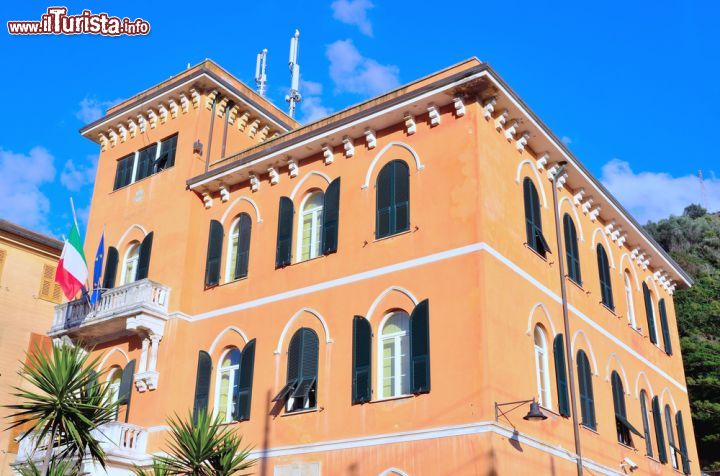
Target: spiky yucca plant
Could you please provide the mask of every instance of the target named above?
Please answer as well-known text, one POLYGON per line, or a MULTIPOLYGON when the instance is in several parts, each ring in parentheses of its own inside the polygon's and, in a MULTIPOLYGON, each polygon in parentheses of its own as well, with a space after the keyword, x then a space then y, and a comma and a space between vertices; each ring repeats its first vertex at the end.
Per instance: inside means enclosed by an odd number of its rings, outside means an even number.
POLYGON ((38 466, 31 460, 15 468, 15 469, 20 476, 75 476, 79 474, 76 463, 68 459, 52 458, 47 472, 44 474, 38 466))

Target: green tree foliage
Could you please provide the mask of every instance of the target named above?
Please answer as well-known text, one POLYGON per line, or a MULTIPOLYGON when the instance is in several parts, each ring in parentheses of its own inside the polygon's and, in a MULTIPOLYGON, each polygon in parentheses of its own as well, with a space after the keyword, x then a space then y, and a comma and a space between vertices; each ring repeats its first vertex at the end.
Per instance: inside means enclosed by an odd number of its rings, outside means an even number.
POLYGON ((655 239, 695 280, 695 284, 689 289, 678 290, 675 294, 675 304, 694 426, 702 466, 708 469, 720 469, 720 215, 709 213, 699 205, 689 205, 681 216, 673 216, 645 226, 655 239))

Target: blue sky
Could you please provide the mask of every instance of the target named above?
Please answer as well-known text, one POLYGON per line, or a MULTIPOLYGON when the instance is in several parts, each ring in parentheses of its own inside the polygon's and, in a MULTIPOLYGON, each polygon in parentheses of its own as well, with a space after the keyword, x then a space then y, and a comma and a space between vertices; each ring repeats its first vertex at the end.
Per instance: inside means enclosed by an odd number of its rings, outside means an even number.
MULTIPOLYGON (((78 129, 108 106, 157 83, 206 58, 211 58, 252 86, 256 53, 268 47, 268 96, 282 108, 290 77, 286 66, 289 39, 296 27, 301 30, 300 59, 304 100, 300 107, 299 120, 308 120, 342 108, 474 55, 491 64, 573 151, 642 222, 681 212, 686 203, 702 201, 711 210, 720 210, 720 165, 716 145, 720 123, 720 35, 716 34, 720 7, 712 1, 598 2, 412 2, 369 0, 329 0, 310 2, 138 2, 65 2, 71 14, 83 9, 148 20, 153 30, 146 37, 54 36, 10 36, 4 26, 0 38, 4 74, 0 78, 0 92, 4 97, 4 114, 0 115, 0 217, 58 236, 68 231, 71 219, 68 197, 73 196, 82 223, 87 217, 99 147, 78 134, 78 129), (697 174, 701 168, 705 178, 703 196, 697 174)), ((0 20, 37 20, 50 4, 14 1, 0 12, 0 20)))

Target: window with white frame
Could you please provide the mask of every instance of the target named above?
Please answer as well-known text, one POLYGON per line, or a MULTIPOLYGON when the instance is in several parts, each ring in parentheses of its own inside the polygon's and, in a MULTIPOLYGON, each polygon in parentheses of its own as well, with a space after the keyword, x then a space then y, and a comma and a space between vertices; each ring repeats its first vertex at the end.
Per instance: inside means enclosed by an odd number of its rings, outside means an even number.
POLYGON ((550 383, 548 362, 547 341, 544 330, 537 324, 534 331, 534 346, 538 399, 538 403, 545 408, 551 409, 550 383))
MULTIPOLYGON (((122 369, 119 367, 112 367, 108 375, 107 381, 108 389, 108 399, 110 403, 114 404, 118 402, 119 398, 120 387, 122 375, 122 369)), ((115 420, 118 416, 118 408, 116 405, 115 410, 115 420)))
POLYGON ((634 306, 633 290, 630 275, 626 270, 624 274, 624 279, 626 299, 628 320, 629 324, 635 329, 637 329, 637 325, 634 306))
POLYGON ((236 348, 230 348, 225 352, 220 361, 216 379, 216 395, 214 408, 216 416, 223 422, 230 422, 235 420, 239 383, 239 379, 241 352, 236 348))
POLYGON ((378 351, 378 378, 379 398, 387 398, 410 394, 410 382, 409 333, 410 317, 405 311, 396 311, 387 316, 381 328, 378 351))
POLYGON ((136 241, 130 243, 124 257, 121 280, 121 284, 128 284, 136 281, 137 277, 137 274, 139 258, 140 243, 136 241))
POLYGON ((178 135, 176 134, 148 146, 117 161, 116 175, 113 189, 116 190, 131 184, 144 178, 159 172, 174 165, 177 146, 178 135))
POLYGON ((315 191, 304 198, 301 204, 298 225, 297 252, 298 261, 303 261, 315 258, 321 254, 320 252, 322 236, 322 220, 324 197, 323 191, 315 191))
POLYGON ((251 217, 246 213, 241 213, 231 225, 227 251, 225 281, 229 282, 246 277, 248 273, 249 248, 251 229, 251 217))

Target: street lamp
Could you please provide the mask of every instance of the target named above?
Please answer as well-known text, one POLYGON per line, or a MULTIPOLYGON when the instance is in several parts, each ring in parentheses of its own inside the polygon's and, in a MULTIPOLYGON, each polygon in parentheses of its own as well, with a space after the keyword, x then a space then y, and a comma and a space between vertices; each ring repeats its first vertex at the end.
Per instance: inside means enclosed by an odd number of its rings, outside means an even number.
POLYGON ((530 404, 528 413, 523 418, 524 420, 531 421, 539 421, 546 420, 547 416, 542 412, 539 405, 534 398, 529 400, 516 401, 512 402, 500 403, 495 402, 495 421, 497 422, 502 416, 514 429, 515 426, 506 415, 528 403, 530 404), (513 406, 508 410, 504 410, 501 408, 507 406, 513 406))

